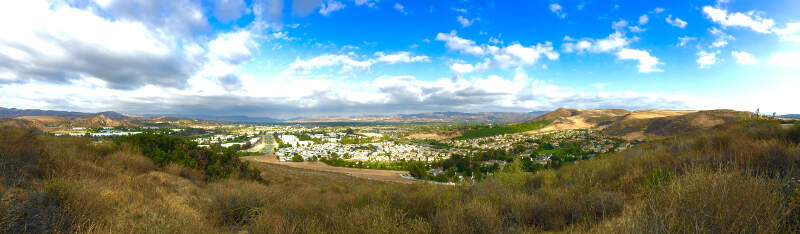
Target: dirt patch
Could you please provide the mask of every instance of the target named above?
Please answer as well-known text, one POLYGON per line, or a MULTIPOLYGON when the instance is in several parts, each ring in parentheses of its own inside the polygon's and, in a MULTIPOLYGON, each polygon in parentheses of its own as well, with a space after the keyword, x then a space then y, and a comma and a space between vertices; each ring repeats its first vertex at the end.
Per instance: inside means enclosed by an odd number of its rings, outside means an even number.
POLYGON ((406 171, 379 170, 371 169, 364 169, 340 167, 331 166, 321 162, 280 162, 271 154, 266 154, 268 155, 261 156, 241 157, 241 159, 254 162, 267 163, 284 166, 311 170, 328 172, 344 174, 355 177, 373 180, 408 184, 413 183, 417 183, 417 181, 404 178, 399 175, 409 173, 406 171))
POLYGON ((408 136, 408 138, 415 139, 446 139, 450 137, 442 135, 441 135, 434 133, 415 133, 417 134, 412 134, 408 136))

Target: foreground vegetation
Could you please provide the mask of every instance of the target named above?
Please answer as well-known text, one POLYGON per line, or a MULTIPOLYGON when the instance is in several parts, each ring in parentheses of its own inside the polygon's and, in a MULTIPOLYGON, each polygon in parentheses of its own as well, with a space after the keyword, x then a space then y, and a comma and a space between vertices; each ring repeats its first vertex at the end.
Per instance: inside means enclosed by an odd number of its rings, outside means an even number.
POLYGON ((177 163, 168 163, 162 166, 142 154, 146 150, 114 144, 93 144, 83 138, 45 136, 31 130, 11 128, 0 131, 0 232, 132 232, 136 233, 167 232, 200 233, 216 232, 289 233, 508 233, 552 231, 607 233, 631 232, 666 233, 782 233, 798 231, 800 216, 800 198, 797 181, 800 175, 800 125, 784 130, 777 123, 764 121, 730 124, 708 131, 641 145, 625 151, 529 173, 513 165, 471 186, 446 186, 427 184, 391 184, 363 180, 343 175, 295 169, 272 165, 258 165, 262 180, 252 179, 234 170, 227 178, 206 179, 203 171, 177 163))

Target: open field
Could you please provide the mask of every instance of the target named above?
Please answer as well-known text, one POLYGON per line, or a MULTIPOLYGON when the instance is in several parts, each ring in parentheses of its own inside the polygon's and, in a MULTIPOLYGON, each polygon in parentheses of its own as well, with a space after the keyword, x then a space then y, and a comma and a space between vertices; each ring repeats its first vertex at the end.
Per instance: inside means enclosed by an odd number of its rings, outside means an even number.
POLYGON ((393 182, 407 184, 419 182, 413 180, 407 179, 400 176, 402 174, 408 174, 408 171, 381 170, 340 167, 334 167, 318 161, 312 162, 281 162, 276 159, 273 154, 268 154, 263 156, 258 156, 242 157, 241 159, 253 162, 275 164, 295 168, 344 174, 355 177, 378 181, 393 182))

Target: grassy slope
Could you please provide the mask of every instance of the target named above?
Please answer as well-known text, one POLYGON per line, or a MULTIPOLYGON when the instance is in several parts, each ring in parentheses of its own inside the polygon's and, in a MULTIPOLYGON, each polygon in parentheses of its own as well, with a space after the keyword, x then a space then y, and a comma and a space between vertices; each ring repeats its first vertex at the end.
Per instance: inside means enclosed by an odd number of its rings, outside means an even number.
POLYGON ((773 122, 753 122, 728 125, 694 135, 653 142, 619 153, 601 156, 557 169, 526 173, 518 172, 512 162, 508 171, 471 186, 401 185, 362 180, 343 175, 295 169, 272 165, 259 165, 265 182, 237 179, 206 181, 198 179, 198 172, 177 166, 158 168, 141 155, 105 145, 91 146, 82 138, 52 138, 17 129, 0 129, 0 163, 2 179, 0 186, 0 232, 19 232, 23 226, 28 230, 94 232, 235 232, 246 230, 255 233, 322 232, 351 233, 478 233, 556 231, 607 233, 624 232, 723 232, 781 233, 797 230, 800 213, 797 183, 791 179, 800 176, 800 127, 785 131, 773 122))
POLYGON ((523 132, 539 129, 544 127, 553 122, 550 120, 540 120, 538 121, 510 124, 496 127, 488 128, 480 128, 468 131, 464 133, 460 136, 453 139, 468 139, 485 137, 523 132))

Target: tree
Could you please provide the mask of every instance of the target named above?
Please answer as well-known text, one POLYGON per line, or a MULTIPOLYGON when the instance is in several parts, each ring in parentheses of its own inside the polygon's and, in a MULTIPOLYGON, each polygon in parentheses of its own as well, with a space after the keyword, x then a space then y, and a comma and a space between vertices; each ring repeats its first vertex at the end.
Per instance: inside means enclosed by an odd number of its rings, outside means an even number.
POLYGON ((408 169, 410 175, 418 179, 423 179, 423 180, 428 178, 427 167, 424 163, 418 162, 414 163, 409 164, 408 169))
POLYGON ((296 153, 295 153, 293 157, 290 159, 294 162, 302 162, 304 161, 303 157, 296 153))

